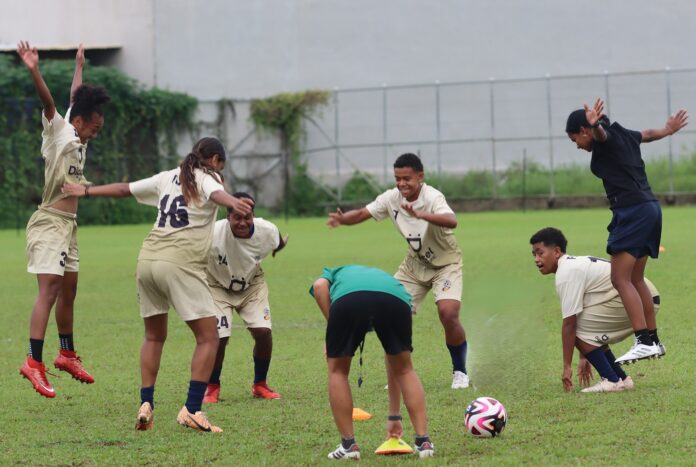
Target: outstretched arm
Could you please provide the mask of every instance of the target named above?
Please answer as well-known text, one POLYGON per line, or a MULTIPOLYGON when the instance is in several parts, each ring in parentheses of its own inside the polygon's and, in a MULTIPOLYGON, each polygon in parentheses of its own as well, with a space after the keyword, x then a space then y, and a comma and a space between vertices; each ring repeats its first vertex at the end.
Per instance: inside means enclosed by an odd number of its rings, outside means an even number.
POLYGON ((457 223, 456 216, 451 213, 435 214, 414 209, 411 204, 402 204, 401 207, 413 217, 424 220, 434 225, 447 228, 457 228, 457 223))
POLYGON ((562 380, 565 392, 569 392, 573 389, 572 376, 572 359, 575 346, 576 332, 576 314, 563 319, 562 330, 563 365, 563 371, 562 380))
POLYGON ((327 224, 330 228, 334 228, 340 225, 353 225, 364 221, 372 217, 368 209, 364 207, 362 208, 353 210, 343 213, 341 209, 337 208, 335 212, 329 214, 329 219, 327 220, 327 224))
POLYGON ((132 194, 129 187, 129 183, 116 183, 104 185, 94 186, 65 183, 62 188, 62 192, 71 196, 78 197, 88 197, 92 196, 107 197, 114 197, 118 198, 131 196, 132 194))
POLYGON ((81 42, 76 53, 75 62, 75 69, 72 83, 71 87, 70 100, 70 105, 72 106, 74 102, 75 91, 82 85, 82 73, 85 62, 84 46, 81 42))
POLYGON ((44 115, 49 122, 53 119, 56 109, 51 93, 44 80, 39 69, 39 55, 36 48, 31 48, 27 41, 20 41, 17 48, 17 52, 23 62, 29 71, 35 86, 38 96, 42 102, 44 115))
POLYGON ((642 142, 652 142, 673 134, 680 130, 688 124, 688 114, 685 109, 681 109, 669 117, 664 127, 660 129, 649 129, 641 131, 642 138, 642 142))
POLYGON ((607 138, 607 134, 603 127, 600 124, 600 119, 604 116, 603 109, 604 103, 601 98, 597 98, 592 108, 585 104, 584 107, 586 118, 590 126, 593 137, 593 139, 600 142, 604 142, 607 138))

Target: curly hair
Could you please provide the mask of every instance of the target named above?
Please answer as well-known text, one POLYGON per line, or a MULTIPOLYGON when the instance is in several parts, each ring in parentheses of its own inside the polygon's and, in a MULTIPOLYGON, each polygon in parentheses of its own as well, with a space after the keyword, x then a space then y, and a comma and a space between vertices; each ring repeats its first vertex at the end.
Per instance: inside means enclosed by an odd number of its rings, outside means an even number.
POLYGON ((70 115, 70 121, 79 116, 86 121, 90 121, 94 113, 103 116, 103 105, 110 103, 110 98, 105 88, 99 86, 95 86, 87 84, 83 84, 76 89, 73 96, 72 107, 70 115))
POLYGON ((210 164, 212 158, 217 154, 222 161, 226 160, 226 155, 224 146, 217 138, 211 137, 204 137, 195 143, 191 151, 180 164, 180 180, 182 192, 187 205, 198 205, 199 199, 199 194, 195 179, 195 169, 199 169, 211 175, 222 183, 223 177, 213 169, 210 164))

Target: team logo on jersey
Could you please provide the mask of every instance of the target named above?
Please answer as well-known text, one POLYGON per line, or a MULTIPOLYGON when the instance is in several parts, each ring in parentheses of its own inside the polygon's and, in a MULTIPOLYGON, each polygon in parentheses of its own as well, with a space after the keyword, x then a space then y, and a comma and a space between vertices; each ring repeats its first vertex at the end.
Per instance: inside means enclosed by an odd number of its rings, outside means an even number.
POLYGON ((409 245, 415 252, 419 252, 422 248, 422 238, 421 240, 420 235, 419 233, 417 237, 407 237, 406 240, 409 245))
POLYGON ((270 308, 266 307, 264 307, 263 313, 264 317, 264 321, 265 320, 269 321, 271 318, 270 312, 270 308))
POLYGON ((399 211, 395 209, 393 209, 394 216, 394 220, 396 221, 399 211))
POLYGON ((68 174, 80 178, 78 177, 82 177, 83 173, 83 171, 78 167, 74 166, 70 165, 72 166, 69 166, 68 174))
POLYGON ((444 285, 443 283, 442 291, 445 292, 446 292, 451 288, 452 284, 450 280, 445 280, 444 285))

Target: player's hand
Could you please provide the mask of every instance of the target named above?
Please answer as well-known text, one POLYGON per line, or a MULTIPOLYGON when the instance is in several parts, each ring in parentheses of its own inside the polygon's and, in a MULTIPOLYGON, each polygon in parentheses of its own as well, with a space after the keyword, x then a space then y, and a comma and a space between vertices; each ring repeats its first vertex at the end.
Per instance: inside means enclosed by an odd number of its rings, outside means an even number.
POLYGON ((75 60, 76 67, 82 68, 84 66, 85 62, 85 56, 84 47, 82 43, 80 43, 78 47, 76 55, 75 60))
POLYGON ((675 133, 684 127, 688 124, 688 114, 685 109, 681 109, 669 117, 665 125, 670 135, 675 133))
POLYGON ((401 421, 387 421, 386 429, 386 433, 387 439, 392 438, 401 438, 403 435, 403 426, 401 421))
POLYGON ((420 218, 420 211, 414 209, 413 205, 409 203, 405 203, 401 204, 401 206, 402 210, 403 209, 411 216, 418 219, 420 218))
POLYGON ((39 59, 38 51, 35 47, 31 48, 28 41, 20 41, 17 47, 17 52, 21 59, 24 64, 30 69, 34 69, 38 67, 39 59))
POLYGON ((601 98, 597 98, 592 108, 591 108, 586 104, 584 104, 584 108, 587 121, 591 126, 596 124, 604 114, 603 113, 603 109, 604 103, 601 98))
POLYGON ((331 213, 329 213, 329 218, 326 223, 328 227, 333 228, 335 228, 342 224, 343 215, 344 215, 341 209, 337 208, 335 212, 331 213))
POLYGON ((87 187, 83 185, 76 184, 70 183, 65 183, 61 189, 62 193, 66 194, 70 196, 79 197, 84 197, 87 191, 87 187))
POLYGON ((572 378, 572 367, 568 366, 564 368, 562 376, 562 381, 564 388, 565 391, 568 392, 572 391, 573 387, 572 378))
POLYGON ((587 359, 581 356, 578 366, 577 371, 578 384, 582 387, 588 387, 593 377, 591 365, 587 359))
POLYGON ((253 201, 247 198, 238 198, 232 197, 232 202, 234 211, 237 211, 246 216, 252 212, 254 205, 253 201))

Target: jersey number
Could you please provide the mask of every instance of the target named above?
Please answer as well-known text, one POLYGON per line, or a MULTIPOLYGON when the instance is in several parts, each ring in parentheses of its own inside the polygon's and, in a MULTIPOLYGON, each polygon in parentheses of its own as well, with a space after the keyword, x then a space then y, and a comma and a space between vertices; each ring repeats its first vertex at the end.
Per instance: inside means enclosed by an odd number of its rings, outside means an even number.
POLYGON ((185 200, 183 195, 180 195, 174 198, 167 210, 167 205, 169 201, 169 195, 166 195, 161 199, 159 208, 160 212, 160 216, 158 224, 160 228, 165 227, 168 217, 171 227, 176 228, 180 228, 189 225, 188 214, 185 208, 186 206, 185 200))

